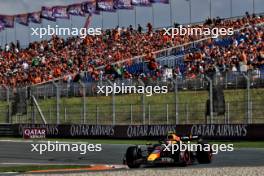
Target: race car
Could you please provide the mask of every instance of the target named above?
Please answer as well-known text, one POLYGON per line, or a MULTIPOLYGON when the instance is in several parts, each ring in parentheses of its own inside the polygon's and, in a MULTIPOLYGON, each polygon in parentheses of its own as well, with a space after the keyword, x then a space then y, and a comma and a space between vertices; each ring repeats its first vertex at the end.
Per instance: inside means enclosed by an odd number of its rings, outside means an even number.
POLYGON ((142 165, 146 165, 146 166, 150 165, 154 166, 163 165, 174 165, 185 166, 193 164, 197 161, 201 164, 206 164, 211 163, 212 159, 212 150, 210 145, 197 136, 186 136, 180 137, 174 132, 169 132, 164 140, 160 140, 158 144, 148 144, 144 146, 131 146, 127 148, 125 155, 123 159, 123 163, 127 165, 130 168, 137 168, 142 165), (182 150, 179 150, 179 146, 186 146, 191 144, 191 141, 197 141, 197 145, 196 151, 188 150, 188 147, 182 150))

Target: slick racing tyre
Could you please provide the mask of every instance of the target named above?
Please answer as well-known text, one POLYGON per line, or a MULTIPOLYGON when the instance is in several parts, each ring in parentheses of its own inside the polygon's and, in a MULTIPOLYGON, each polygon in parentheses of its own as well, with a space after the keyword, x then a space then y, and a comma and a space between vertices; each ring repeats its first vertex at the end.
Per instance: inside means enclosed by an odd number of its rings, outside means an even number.
POLYGON ((175 164, 179 166, 185 167, 186 166, 190 163, 190 152, 187 150, 183 151, 176 151, 178 152, 174 153, 173 158, 175 160, 175 164))
POLYGON ((209 152, 207 149, 205 152, 205 148, 209 149, 208 148, 208 144, 209 145, 207 142, 203 141, 199 141, 198 144, 201 144, 202 148, 199 149, 196 153, 197 161, 201 164, 206 164, 211 163, 212 159, 212 150, 210 145, 209 152))
POLYGON ((180 166, 187 166, 190 162, 190 153, 187 149, 186 151, 180 152, 180 166))
POLYGON ((141 158, 142 156, 140 148, 139 148, 136 146, 132 146, 128 148, 126 152, 126 162, 129 168, 136 168, 140 167, 140 163, 137 163, 137 160, 141 158))

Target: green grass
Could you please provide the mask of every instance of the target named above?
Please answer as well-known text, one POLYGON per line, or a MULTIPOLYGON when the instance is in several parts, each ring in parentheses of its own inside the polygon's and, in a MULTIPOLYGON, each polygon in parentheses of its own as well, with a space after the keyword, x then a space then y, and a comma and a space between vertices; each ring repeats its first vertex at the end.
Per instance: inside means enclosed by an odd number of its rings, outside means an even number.
MULTIPOLYGON (((206 101, 208 98, 208 91, 180 91, 178 95, 179 105, 178 104, 179 112, 179 119, 181 124, 192 123, 203 123, 204 121, 206 106, 206 101)), ((166 124, 167 115, 169 123, 175 124, 175 97, 174 93, 169 93, 165 94, 157 94, 149 97, 145 96, 145 113, 146 123, 150 122, 150 124, 166 124)), ((116 124, 127 124, 131 122, 131 113, 132 115, 132 124, 138 124, 142 123, 142 116, 143 112, 142 105, 142 95, 132 94, 130 95, 119 95, 115 97, 116 124)), ((93 97, 86 97, 86 123, 93 124, 112 124, 112 96, 95 96, 93 97)), ((243 123, 246 116, 246 90, 238 89, 234 90, 225 90, 224 92, 226 104, 229 104, 229 109, 230 123, 243 123)), ((82 118, 83 98, 77 97, 61 98, 60 103, 60 123, 78 123, 82 122, 82 118)), ((254 118, 254 123, 264 123, 264 108, 262 108, 264 101, 264 89, 251 89, 252 105, 253 109, 252 114, 254 118)), ((38 99, 38 101, 40 106, 46 119, 49 123, 56 123, 56 102, 55 98, 46 99, 38 99)), ((13 122, 18 123, 25 122, 23 123, 31 122, 31 115, 29 111, 28 115, 18 116, 13 116, 13 122)), ((6 121, 7 109, 4 102, 0 102, 0 123, 6 121)), ((215 122, 220 123, 224 123, 224 116, 216 117, 215 122)), ((39 115, 37 113, 37 122, 41 123, 39 115)), ((30 107, 27 108, 30 112, 30 107)))

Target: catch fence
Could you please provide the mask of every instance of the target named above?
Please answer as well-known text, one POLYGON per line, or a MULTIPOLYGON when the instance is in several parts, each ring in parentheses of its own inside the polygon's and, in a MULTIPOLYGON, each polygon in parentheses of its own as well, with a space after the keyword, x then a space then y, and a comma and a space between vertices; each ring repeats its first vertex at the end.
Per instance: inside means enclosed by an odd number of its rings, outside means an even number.
POLYGON ((264 123, 264 110, 263 106, 264 102, 264 80, 261 75, 257 77, 253 75, 235 73, 229 73, 213 79, 206 77, 200 77, 193 79, 185 79, 177 78, 166 80, 159 79, 157 80, 148 79, 144 80, 137 79, 117 80, 114 81, 106 80, 89 83, 77 82, 66 83, 62 81, 53 82, 29 87, 10 89, 2 87, 0 89, 1 98, 0 109, 0 123, 44 123, 43 117, 46 123, 54 124, 65 124, 69 123, 82 124, 171 124, 226 123, 264 123), (140 93, 133 93, 129 94, 113 93, 106 96, 105 93, 99 92, 98 86, 107 86, 111 87, 115 86, 143 86, 145 89, 150 86, 153 92, 155 86, 166 86, 168 93, 154 93, 150 96, 150 92, 140 93), (217 87, 222 90, 225 101, 221 106, 224 107, 224 112, 218 114, 215 110, 217 104, 218 98, 222 96, 221 93, 214 93, 217 87))

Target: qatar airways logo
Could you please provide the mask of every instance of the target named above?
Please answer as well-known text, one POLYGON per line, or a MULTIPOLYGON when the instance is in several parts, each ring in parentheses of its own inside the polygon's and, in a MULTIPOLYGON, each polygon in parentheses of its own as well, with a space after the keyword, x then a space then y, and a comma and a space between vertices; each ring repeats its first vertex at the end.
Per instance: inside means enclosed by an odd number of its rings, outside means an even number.
POLYGON ((24 128, 23 135, 24 139, 36 139, 45 138, 46 136, 46 128, 24 128))

